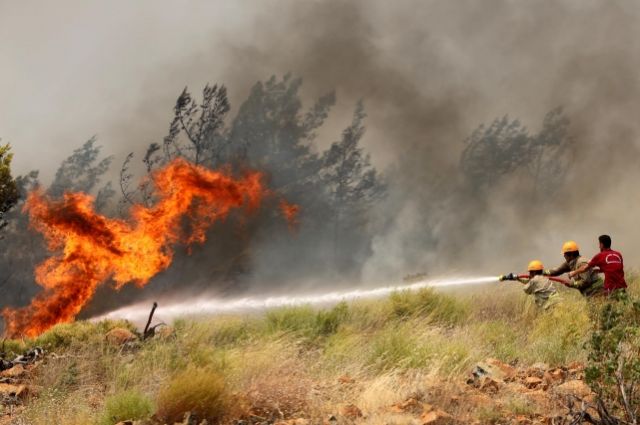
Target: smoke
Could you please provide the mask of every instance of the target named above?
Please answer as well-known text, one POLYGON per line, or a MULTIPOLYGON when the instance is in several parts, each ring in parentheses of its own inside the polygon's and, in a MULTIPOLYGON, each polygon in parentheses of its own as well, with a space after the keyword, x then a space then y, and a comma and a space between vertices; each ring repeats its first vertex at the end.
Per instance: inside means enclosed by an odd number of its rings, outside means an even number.
MULTIPOLYGON (((66 24, 65 32, 21 62, 23 45, 5 46, 16 63, 2 80, 30 90, 6 89, 13 101, 0 107, 0 134, 15 145, 18 172, 37 167, 51 175, 64 146, 72 147, 96 132, 108 153, 117 154, 116 165, 133 146, 140 153, 148 143, 165 136, 174 99, 186 83, 195 91, 206 81, 226 84, 236 109, 255 81, 289 72, 304 79, 304 97, 311 100, 335 88, 339 102, 316 138, 321 148, 336 140, 349 119, 356 100, 363 98, 368 115, 363 143, 375 166, 384 171, 389 185, 388 197, 371 211, 371 228, 376 231, 371 254, 362 265, 362 280, 385 281, 415 271, 496 273, 520 269, 533 257, 551 265, 561 260, 559 249, 563 240, 576 239, 588 256, 595 252, 597 235, 608 232, 631 265, 639 253, 634 213, 640 200, 636 193, 639 124, 634 114, 640 104, 640 51, 633 46, 639 34, 640 6, 634 2, 563 1, 519 2, 503 0, 443 2, 429 1, 345 1, 303 2, 285 0, 277 2, 244 2, 229 6, 222 2, 196 2, 180 5, 152 2, 125 11, 71 3, 56 7, 66 24), (564 186, 555 196, 544 194, 528 203, 517 178, 504 182, 477 199, 478 194, 461 192, 460 154, 464 148, 463 140, 480 124, 508 114, 537 132, 545 112, 562 105, 571 121, 573 161, 564 186), (37 94, 46 100, 34 117, 32 97, 37 94), (66 39, 75 47, 54 58, 66 39), (44 89, 61 82, 63 89, 47 95, 44 89), (76 79, 77 63, 88 63, 76 79), (47 155, 33 157, 40 145, 47 155), (20 79, 24 67, 28 78, 20 79)), ((255 251, 266 253, 254 261, 256 279, 268 275, 281 246, 264 239, 255 251)), ((29 6, 4 5, 15 12, 4 15, 17 17, 29 6)), ((50 24, 27 40, 46 39, 50 24)))

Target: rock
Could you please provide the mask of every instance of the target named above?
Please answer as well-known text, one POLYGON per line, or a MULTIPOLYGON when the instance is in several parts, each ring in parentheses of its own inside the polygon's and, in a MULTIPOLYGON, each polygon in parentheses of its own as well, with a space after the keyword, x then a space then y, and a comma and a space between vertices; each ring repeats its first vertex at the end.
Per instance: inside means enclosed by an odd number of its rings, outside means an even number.
POLYGON ((496 380, 502 381, 512 379, 516 376, 516 369, 496 359, 489 358, 484 361, 477 364, 472 372, 473 380, 477 380, 486 376, 496 380))
POLYGON ((512 366, 496 359, 490 358, 485 360, 485 363, 491 366, 494 372, 494 377, 501 379, 505 381, 514 379, 516 376, 517 370, 512 366), (495 371, 499 371, 499 376, 495 376, 495 371))
POLYGON ((567 368, 570 373, 573 371, 577 372, 581 372, 583 371, 585 367, 583 363, 579 362, 575 361, 577 362, 573 362, 568 365, 567 368))
POLYGON ((337 418, 333 415, 329 415, 323 422, 323 425, 334 425, 338 423, 338 422, 337 418))
POLYGON ((551 397, 548 391, 541 390, 535 390, 522 393, 524 398, 532 405, 540 407, 544 406, 548 406, 551 401, 551 397))
POLYGON ((592 392, 588 385, 584 381, 580 380, 572 380, 564 383, 556 387, 555 388, 555 392, 560 395, 573 395, 582 398, 586 398, 592 396, 592 392))
POLYGON ((0 372, 0 376, 3 377, 17 378, 25 374, 26 372, 24 366, 24 365, 19 363, 19 364, 14 365, 12 368, 4 370, 0 372))
POLYGON ((161 326, 156 329, 154 333, 154 338, 160 339, 162 340, 172 338, 176 336, 175 330, 173 327, 165 325, 166 326, 161 326))
POLYGON ((549 365, 545 363, 543 363, 537 362, 539 363, 535 363, 529 368, 532 369, 538 370, 543 372, 549 369, 549 365))
POLYGON ((293 419, 282 421, 275 422, 274 425, 309 425, 310 421, 307 419, 301 418, 297 418, 299 419, 293 419))
POLYGON ((351 384, 355 383, 355 379, 354 379, 350 376, 347 374, 338 378, 338 382, 342 384, 351 384))
POLYGON ((523 415, 518 415, 514 418, 513 422, 514 424, 523 425, 528 425, 532 424, 532 420, 527 417, 523 415))
POLYGON ((440 425, 451 424, 455 422, 452 416, 444 411, 439 409, 435 409, 428 412, 423 413, 420 417, 420 423, 423 425, 440 425))
POLYGON ((403 413, 407 412, 416 413, 420 413, 423 411, 430 410, 428 405, 424 406, 424 405, 414 398, 410 398, 404 401, 396 403, 391 406, 390 410, 395 413, 403 413))
POLYGON ((136 335, 127 329, 123 328, 114 328, 108 332, 105 336, 106 340, 111 344, 119 346, 137 339, 136 335))
POLYGON ((342 406, 339 410, 339 415, 352 420, 359 418, 363 416, 362 411, 356 406, 352 404, 342 406))
POLYGON ((486 376, 480 380, 478 388, 483 391, 487 392, 494 393, 498 392, 503 384, 503 382, 488 376, 486 376))
POLYGON ((4 396, 20 398, 25 397, 28 393, 28 387, 25 385, 16 385, 4 383, 0 383, 0 395, 4 396))
POLYGON ((529 389, 534 389, 538 387, 543 383, 542 379, 537 377, 531 376, 528 377, 523 380, 523 384, 529 389))
POLYGON ((544 373, 543 380, 550 386, 559 384, 563 382, 566 376, 566 372, 563 369, 558 368, 552 369, 544 373))
POLYGON ((547 364, 543 363, 535 363, 525 371, 525 376, 529 377, 533 377, 542 378, 544 374, 549 368, 547 364))

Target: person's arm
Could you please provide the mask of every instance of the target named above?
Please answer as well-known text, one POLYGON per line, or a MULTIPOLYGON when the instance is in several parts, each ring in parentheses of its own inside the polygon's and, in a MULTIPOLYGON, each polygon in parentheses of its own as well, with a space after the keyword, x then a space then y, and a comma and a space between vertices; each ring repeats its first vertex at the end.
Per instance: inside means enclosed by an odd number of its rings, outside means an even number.
POLYGON ((570 278, 574 278, 577 275, 583 273, 593 267, 588 263, 586 264, 585 264, 579 268, 571 272, 570 271, 568 275, 570 278))
POLYGON ((575 276, 585 272, 590 269, 598 265, 597 263, 598 255, 595 255, 591 261, 583 265, 575 270, 571 272, 567 275, 571 278, 575 277, 575 276))
POLYGON ((544 275, 549 276, 559 276, 570 271, 570 267, 568 263, 564 261, 564 263, 557 267, 552 269, 545 270, 544 275))

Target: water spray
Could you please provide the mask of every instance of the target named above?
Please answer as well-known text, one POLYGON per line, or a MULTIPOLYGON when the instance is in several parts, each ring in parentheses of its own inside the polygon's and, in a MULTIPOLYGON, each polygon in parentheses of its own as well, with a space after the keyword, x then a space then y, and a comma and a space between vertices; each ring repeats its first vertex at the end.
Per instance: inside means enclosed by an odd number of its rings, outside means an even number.
MULTIPOLYGON (((205 299, 191 299, 161 306, 162 316, 166 318, 195 315, 209 315, 258 311, 266 310, 272 308, 305 305, 326 305, 335 304, 342 301, 351 301, 361 299, 379 298, 398 291, 413 291, 425 288, 430 288, 485 284, 499 281, 496 276, 486 277, 436 279, 422 280, 411 284, 388 286, 371 289, 359 289, 348 291, 335 291, 323 294, 290 296, 254 297, 246 297, 234 299, 213 298, 205 299)), ((147 317, 149 308, 147 303, 120 308, 96 319, 125 319, 135 322, 142 322, 147 317)))

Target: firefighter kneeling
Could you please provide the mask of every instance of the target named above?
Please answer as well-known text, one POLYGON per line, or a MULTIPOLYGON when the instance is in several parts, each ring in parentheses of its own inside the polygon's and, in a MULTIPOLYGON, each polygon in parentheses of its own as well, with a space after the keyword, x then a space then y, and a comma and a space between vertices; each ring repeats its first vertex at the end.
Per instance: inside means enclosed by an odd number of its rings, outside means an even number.
POLYGON ((526 294, 533 295, 535 300, 535 304, 540 308, 547 309, 556 304, 559 300, 558 293, 551 280, 543 274, 544 270, 543 264, 537 260, 529 262, 528 269, 529 275, 519 275, 512 273, 506 275, 500 276, 500 281, 511 280, 517 280, 525 285, 523 289, 526 294))

